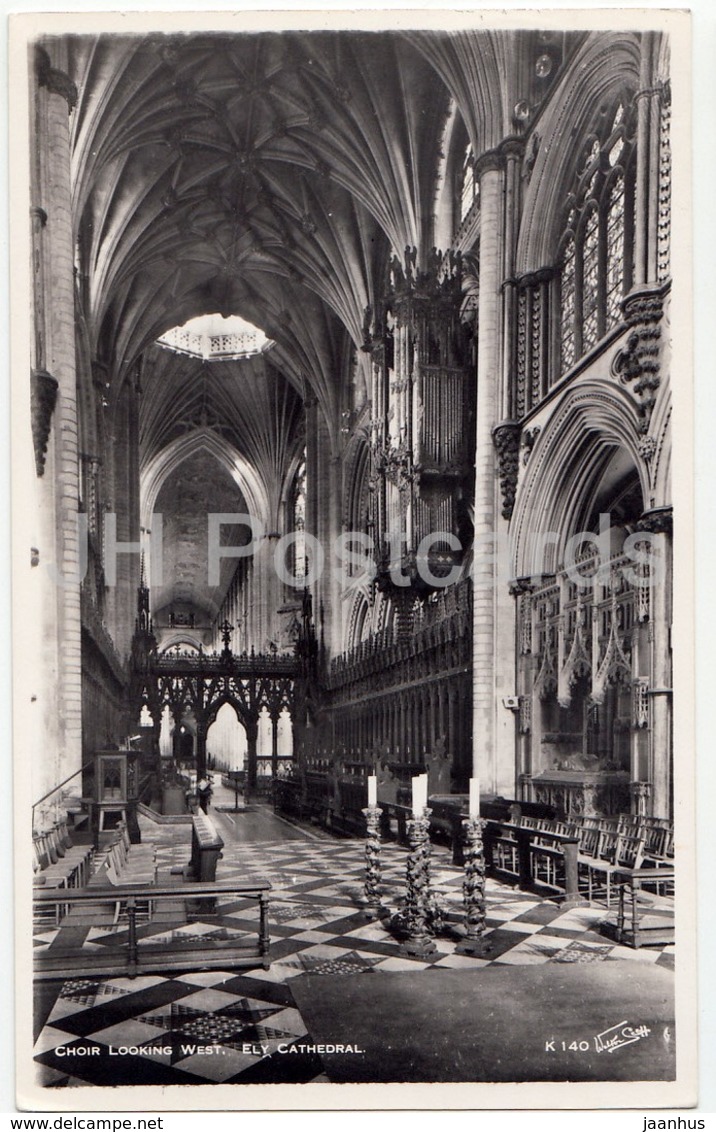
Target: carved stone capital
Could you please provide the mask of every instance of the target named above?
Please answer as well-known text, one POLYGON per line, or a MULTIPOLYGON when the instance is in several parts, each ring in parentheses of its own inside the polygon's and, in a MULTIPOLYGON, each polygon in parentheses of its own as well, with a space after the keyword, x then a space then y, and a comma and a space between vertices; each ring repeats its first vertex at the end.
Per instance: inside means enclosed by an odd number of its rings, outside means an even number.
POLYGON ((78 96, 77 87, 71 78, 62 71, 52 67, 49 55, 44 48, 36 45, 35 54, 35 71, 38 85, 47 89, 49 93, 57 94, 64 98, 68 106, 68 113, 76 107, 78 96))
POLYGON ((525 138, 516 136, 509 136, 502 141, 497 148, 497 152, 507 158, 516 158, 520 160, 524 157, 526 146, 525 138))
POLYGON ((537 583, 533 577, 529 575, 512 579, 509 583, 509 593, 513 596, 521 596, 525 594, 531 594, 538 588, 537 583))
POLYGON ((517 281, 520 288, 530 288, 552 280, 557 274, 557 269, 553 266, 546 266, 519 276, 517 281))
POLYGON ((51 420, 56 403, 59 386, 57 380, 50 374, 42 369, 31 372, 31 417, 36 469, 38 477, 44 474, 46 452, 49 439, 51 420))
POLYGON ((504 153, 499 149, 493 149, 485 152, 476 159, 474 163, 474 172, 475 178, 479 181, 485 173, 493 171, 500 171, 504 170, 506 161, 504 153))
POLYGON ((665 506, 650 509, 644 512, 637 523, 637 530, 652 533, 660 533, 671 534, 673 529, 673 508, 670 506, 665 506))
POLYGON ((642 100, 648 100, 657 99, 667 105, 671 102, 671 95, 670 80, 666 80, 657 80, 653 86, 641 89, 634 95, 634 102, 637 103, 642 100))
POLYGON ((634 813, 641 816, 645 816, 647 812, 647 803, 652 793, 652 784, 647 781, 635 781, 630 784, 630 790, 632 801, 632 809, 634 813))
POLYGON ((622 309, 625 321, 630 326, 635 326, 640 323, 651 323, 660 321, 663 315, 664 296, 663 289, 642 289, 633 291, 625 297, 622 303, 622 309))
POLYGON ((519 422, 511 421, 506 421, 495 426, 492 433, 493 441, 498 457, 498 466, 503 499, 502 515, 507 521, 511 518, 514 507, 517 485, 519 463, 520 427, 519 422))
POLYGON ((651 796, 652 786, 650 782, 646 781, 635 781, 630 784, 630 789, 633 797, 638 798, 647 798, 651 796))
POLYGON ((638 404, 640 419, 640 429, 643 434, 647 432, 661 379, 660 372, 661 323, 663 313, 663 290, 636 291, 626 297, 622 305, 625 321, 631 329, 625 344, 614 357, 611 368, 612 374, 624 385, 629 387, 638 404))

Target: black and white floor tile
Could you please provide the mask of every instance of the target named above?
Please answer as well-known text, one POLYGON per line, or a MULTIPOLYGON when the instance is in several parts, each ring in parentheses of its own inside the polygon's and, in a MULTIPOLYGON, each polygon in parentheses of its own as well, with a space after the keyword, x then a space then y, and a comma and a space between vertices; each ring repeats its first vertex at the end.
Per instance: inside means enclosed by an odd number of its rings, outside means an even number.
MULTIPOLYGON (((485 959, 456 955, 457 937, 437 938, 437 952, 420 960, 403 954, 399 943, 380 922, 366 920, 361 904, 365 845, 359 841, 297 841, 226 845, 218 879, 249 881, 262 877, 270 880, 271 967, 231 971, 199 971, 172 977, 150 975, 134 978, 78 978, 56 983, 54 999, 45 992, 37 1021, 36 1057, 42 1083, 50 1087, 95 1084, 278 1083, 328 1080, 319 1057, 311 1053, 275 1057, 277 1047, 312 1043, 291 994, 291 980, 302 974, 357 974, 449 968, 478 969, 492 964, 585 963, 622 959, 674 967, 673 945, 635 949, 614 944, 597 930, 606 913, 605 907, 579 907, 562 912, 557 904, 488 880, 487 921, 491 951, 485 959)), ((180 938, 228 939, 256 933, 258 910, 251 902, 232 899, 221 904, 218 918, 189 924, 145 923, 139 928, 140 944, 180 938)), ((434 848, 431 873, 434 891, 457 919, 460 914, 462 871, 452 865, 446 849, 434 848)), ((383 848, 382 895, 387 906, 396 908, 404 889, 406 851, 391 843, 383 848)), ((187 861, 187 849, 164 827, 156 832, 159 868, 167 871, 187 861)), ((92 951, 117 941, 127 929, 120 923, 87 928, 84 946, 92 951)), ((63 928, 45 928, 36 934, 36 948, 50 948, 63 928)))

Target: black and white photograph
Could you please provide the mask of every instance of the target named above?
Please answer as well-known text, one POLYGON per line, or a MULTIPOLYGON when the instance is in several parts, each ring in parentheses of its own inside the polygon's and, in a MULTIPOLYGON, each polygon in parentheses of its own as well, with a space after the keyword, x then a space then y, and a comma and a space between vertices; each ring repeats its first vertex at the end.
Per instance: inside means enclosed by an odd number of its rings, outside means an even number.
POLYGON ((14 729, 18 986, 18 1104, 38 1110, 327 1108, 400 1107, 409 1091, 426 1108, 687 1106, 696 1103, 695 917, 689 16, 681 11, 607 11, 36 14, 11 17, 14 729))

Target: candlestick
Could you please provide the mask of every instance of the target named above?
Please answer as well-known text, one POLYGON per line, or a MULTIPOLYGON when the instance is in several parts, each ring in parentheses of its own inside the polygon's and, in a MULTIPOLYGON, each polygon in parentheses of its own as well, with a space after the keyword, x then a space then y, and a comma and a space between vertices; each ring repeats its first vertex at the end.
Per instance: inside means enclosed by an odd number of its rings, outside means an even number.
POLYGON ((368 805, 369 807, 377 805, 377 776, 371 774, 368 778, 368 805))
POLYGON ((430 854, 429 821, 430 812, 424 806, 421 814, 407 822, 410 848, 407 861, 405 914, 408 939, 402 944, 402 951, 409 956, 423 956, 432 954, 436 949, 428 924, 428 905, 430 897, 430 854))
POLYGON ((463 892, 465 915, 465 935, 456 948, 456 953, 476 957, 485 956, 491 952, 493 946, 484 938, 486 930, 485 863, 483 841, 483 829, 486 823, 479 817, 471 817, 462 823, 466 836, 465 862, 464 869, 463 892))
POLYGON ((479 779, 475 777, 470 779, 469 788, 469 814, 470 818, 476 818, 480 816, 480 792, 479 779))
POLYGON ((362 810, 366 820, 365 871, 364 893, 365 897, 365 914, 368 919, 378 917, 380 910, 380 900, 378 889, 381 880, 380 841, 380 809, 373 804, 362 810))

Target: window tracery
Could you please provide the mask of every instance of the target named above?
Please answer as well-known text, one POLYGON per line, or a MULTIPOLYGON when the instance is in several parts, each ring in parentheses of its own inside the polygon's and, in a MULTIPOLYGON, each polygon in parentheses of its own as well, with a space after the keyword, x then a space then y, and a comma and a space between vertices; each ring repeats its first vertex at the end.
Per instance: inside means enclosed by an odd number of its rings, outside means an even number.
POLYGON ((303 586, 307 571, 305 527, 306 523, 306 462, 305 454, 295 474, 291 503, 292 507, 291 523, 294 536, 293 551, 293 572, 296 586, 303 586))
POLYGON ((621 321, 621 301, 631 285, 633 266, 632 234, 634 201, 634 116, 621 100, 612 114, 603 114, 605 126, 588 138, 583 150, 584 160, 567 203, 561 262, 561 368, 562 374, 595 345, 606 332, 621 321))
POLYGON ((479 182, 475 175, 474 163, 475 164, 472 144, 468 143, 466 147, 462 165, 460 187, 460 224, 464 221, 471 210, 479 194, 479 182))

